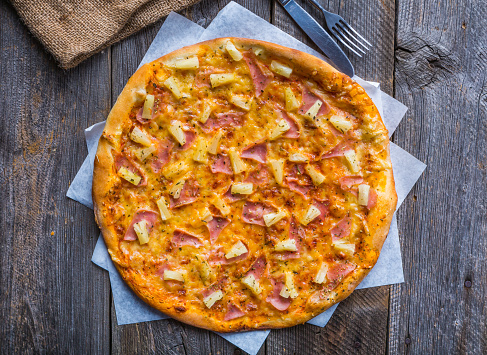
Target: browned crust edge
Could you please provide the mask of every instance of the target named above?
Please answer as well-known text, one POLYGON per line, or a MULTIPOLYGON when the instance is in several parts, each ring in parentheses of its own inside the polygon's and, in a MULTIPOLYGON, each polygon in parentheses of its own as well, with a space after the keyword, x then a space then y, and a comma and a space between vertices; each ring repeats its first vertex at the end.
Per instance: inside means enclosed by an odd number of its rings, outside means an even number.
MULTIPOLYGON (((151 290, 139 286, 134 280, 128 270, 112 251, 118 249, 118 237, 111 230, 103 217, 103 211, 106 207, 104 199, 117 177, 114 171, 111 149, 116 147, 123 126, 131 124, 128 117, 134 103, 134 92, 145 85, 149 79, 151 62, 143 66, 131 77, 118 98, 107 119, 107 124, 99 143, 94 166, 93 181, 93 197, 95 218, 102 232, 106 245, 118 271, 134 292, 149 305, 176 319, 194 326, 220 332, 230 332, 251 330, 248 326, 239 323, 238 319, 230 322, 224 322, 206 317, 202 314, 193 312, 179 313, 173 306, 157 302, 151 294, 151 290)), ((196 52, 203 46, 218 46, 229 40, 243 46, 262 46, 273 56, 287 58, 293 62, 328 91, 336 92, 345 87, 353 96, 358 107, 367 111, 372 116, 377 116, 382 124, 382 120, 373 102, 361 87, 347 76, 320 59, 309 54, 275 44, 251 39, 226 37, 212 40, 181 48, 158 59, 154 62, 166 60, 184 55, 190 52, 196 52)), ((267 329, 288 327, 305 322, 321 313, 333 305, 348 297, 370 271, 370 269, 358 269, 343 280, 335 290, 336 297, 320 301, 319 307, 307 307, 297 315, 269 321, 254 329, 267 329)), ((369 216, 369 225, 380 227, 370 231, 374 235, 373 245, 380 250, 388 233, 397 201, 392 168, 388 170, 386 190, 378 200, 378 204, 369 216)), ((390 156, 388 151, 388 159, 390 164, 390 156)), ((389 152, 389 143, 386 148, 389 152)))

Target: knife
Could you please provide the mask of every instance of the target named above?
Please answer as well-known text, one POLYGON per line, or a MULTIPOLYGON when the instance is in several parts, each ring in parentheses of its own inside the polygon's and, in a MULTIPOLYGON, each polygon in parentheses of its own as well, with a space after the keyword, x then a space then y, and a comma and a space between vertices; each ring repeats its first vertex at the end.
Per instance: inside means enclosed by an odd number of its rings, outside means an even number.
POLYGON ((294 20, 306 33, 313 41, 333 63, 337 66, 339 70, 351 77, 354 76, 354 69, 349 59, 328 33, 324 29, 324 28, 317 23, 315 19, 293 0, 278 0, 284 8, 294 20))

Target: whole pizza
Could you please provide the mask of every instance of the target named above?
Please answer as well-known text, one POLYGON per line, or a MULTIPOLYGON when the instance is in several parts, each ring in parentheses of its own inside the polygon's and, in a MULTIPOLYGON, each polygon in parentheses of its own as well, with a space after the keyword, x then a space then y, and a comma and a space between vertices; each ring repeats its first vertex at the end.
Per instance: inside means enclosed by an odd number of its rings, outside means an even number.
POLYGON ((374 266, 388 232, 397 201, 390 158, 388 133, 374 104, 361 86, 323 61, 311 55, 271 43, 240 38, 220 38, 180 49, 143 66, 131 77, 110 113, 99 144, 94 166, 93 195, 95 214, 111 257, 124 280, 141 299, 171 317, 196 326, 222 332, 285 327, 305 322, 348 296, 374 266))

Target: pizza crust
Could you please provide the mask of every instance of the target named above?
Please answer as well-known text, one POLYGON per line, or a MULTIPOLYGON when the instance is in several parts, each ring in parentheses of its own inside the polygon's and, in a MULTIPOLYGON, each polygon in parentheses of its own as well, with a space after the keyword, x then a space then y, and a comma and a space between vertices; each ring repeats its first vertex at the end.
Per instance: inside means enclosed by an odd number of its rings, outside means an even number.
MULTIPOLYGON (((165 295, 154 286, 142 287, 146 282, 143 277, 129 269, 124 261, 115 252, 119 247, 119 237, 114 231, 113 225, 107 218, 110 203, 106 196, 119 179, 113 168, 114 160, 111 151, 116 148, 123 131, 132 125, 129 116, 134 105, 141 102, 137 91, 145 88, 151 75, 151 67, 154 63, 163 62, 192 53, 197 53, 204 48, 221 46, 229 40, 241 46, 261 46, 273 57, 290 59, 304 76, 310 77, 330 93, 346 90, 351 94, 351 104, 360 112, 376 119, 383 126, 378 110, 364 90, 347 76, 323 61, 311 55, 274 44, 256 40, 237 38, 219 38, 177 50, 141 67, 129 80, 107 118, 107 123, 99 143, 94 166, 93 181, 93 197, 95 217, 103 235, 107 247, 117 269, 125 281, 140 298, 153 307, 176 319, 194 326, 220 332, 230 332, 257 329, 283 328, 306 322, 349 296, 371 269, 358 268, 345 278, 334 290, 335 297, 307 303, 305 308, 290 314, 284 314, 280 317, 273 317, 269 320, 263 319, 237 319, 227 322, 208 317, 199 310, 200 305, 186 304, 180 307, 178 303, 164 302, 165 295)), ((380 251, 388 232, 397 201, 392 168, 387 170, 385 191, 380 193, 377 205, 368 217, 374 247, 380 251)), ((390 163, 389 148, 387 143, 387 162, 390 163)))

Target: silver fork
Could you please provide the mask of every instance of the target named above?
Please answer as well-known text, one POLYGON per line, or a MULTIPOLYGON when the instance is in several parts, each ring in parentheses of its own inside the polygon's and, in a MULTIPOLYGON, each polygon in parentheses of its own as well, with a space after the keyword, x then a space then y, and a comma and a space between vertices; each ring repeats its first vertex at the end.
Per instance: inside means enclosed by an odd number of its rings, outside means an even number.
POLYGON ((315 0, 308 0, 314 5, 323 12, 325 19, 326 25, 328 29, 335 38, 349 49, 354 53, 360 57, 362 57, 360 53, 365 54, 365 50, 369 50, 372 45, 363 37, 346 22, 342 17, 336 14, 330 12, 326 10, 315 0), (356 35, 355 37, 353 33, 356 35))

